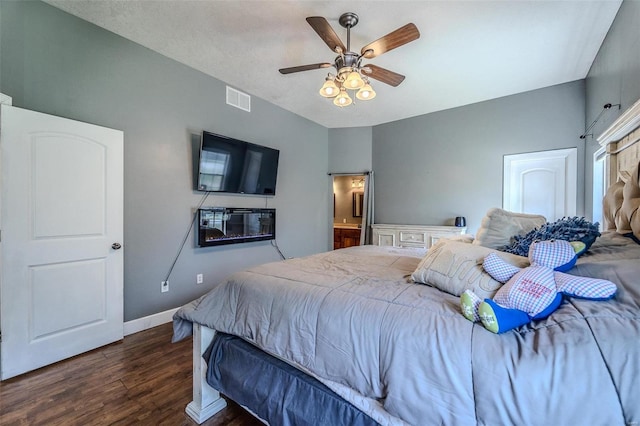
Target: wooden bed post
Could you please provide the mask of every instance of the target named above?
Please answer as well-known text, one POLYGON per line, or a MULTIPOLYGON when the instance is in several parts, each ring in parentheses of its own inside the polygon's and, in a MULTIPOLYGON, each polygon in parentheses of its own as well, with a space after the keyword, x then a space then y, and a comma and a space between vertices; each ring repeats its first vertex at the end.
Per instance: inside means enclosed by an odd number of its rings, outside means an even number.
POLYGON ((193 352, 192 350, 193 361, 192 377, 193 383, 193 399, 187 406, 185 410, 188 415, 195 421, 200 424, 227 406, 226 401, 220 396, 219 392, 206 383, 206 363, 202 355, 212 340, 215 333, 215 330, 193 323, 193 352))

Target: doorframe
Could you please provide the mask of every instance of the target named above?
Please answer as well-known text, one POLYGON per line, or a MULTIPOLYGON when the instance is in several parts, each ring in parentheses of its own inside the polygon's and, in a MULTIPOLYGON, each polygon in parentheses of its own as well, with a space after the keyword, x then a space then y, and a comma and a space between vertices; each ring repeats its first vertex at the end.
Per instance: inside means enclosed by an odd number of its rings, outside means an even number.
MULTIPOLYGON (((367 182, 366 175, 371 172, 348 172, 346 173, 328 173, 329 178, 330 178, 329 182, 331 190, 330 192, 331 196, 330 221, 330 236, 329 240, 330 246, 329 250, 334 250, 334 243, 335 245, 334 236, 334 226, 336 217, 335 214, 335 181, 336 177, 349 177, 353 178, 358 177, 363 177, 363 186, 361 189, 363 193, 366 193, 367 186, 367 182)), ((361 219, 360 224, 362 224, 365 219, 364 214, 361 219)))

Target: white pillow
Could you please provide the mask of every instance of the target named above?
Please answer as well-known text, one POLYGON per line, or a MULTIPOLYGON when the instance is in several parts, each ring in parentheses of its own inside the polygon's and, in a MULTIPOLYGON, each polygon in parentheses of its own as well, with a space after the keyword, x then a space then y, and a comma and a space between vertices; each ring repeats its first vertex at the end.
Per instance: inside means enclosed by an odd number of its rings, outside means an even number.
POLYGON ((524 235, 532 230, 541 226, 546 223, 546 218, 541 215, 536 215, 510 212, 499 208, 491 208, 482 220, 481 225, 477 232, 473 244, 496 249, 509 245, 512 241, 512 237, 519 235, 524 235))
POLYGON ((430 248, 413 273, 411 278, 416 282, 430 285, 455 296, 460 296, 465 290, 470 289, 481 298, 491 298, 503 284, 493 279, 482 267, 483 259, 490 253, 496 253, 503 259, 514 266, 521 267, 529 266, 528 258, 507 253, 459 240, 444 239, 439 241, 430 248))

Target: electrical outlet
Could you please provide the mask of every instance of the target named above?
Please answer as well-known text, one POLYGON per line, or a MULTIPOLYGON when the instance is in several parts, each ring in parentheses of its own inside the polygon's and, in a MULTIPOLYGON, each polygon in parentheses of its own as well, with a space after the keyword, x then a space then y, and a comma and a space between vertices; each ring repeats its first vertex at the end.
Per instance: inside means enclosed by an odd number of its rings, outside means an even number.
POLYGON ((197 274, 196 279, 196 283, 198 284, 202 284, 203 282, 203 274, 201 273, 199 274, 197 274))
POLYGON ((162 293, 170 291, 169 290, 169 281, 162 281, 161 284, 161 291, 162 293))

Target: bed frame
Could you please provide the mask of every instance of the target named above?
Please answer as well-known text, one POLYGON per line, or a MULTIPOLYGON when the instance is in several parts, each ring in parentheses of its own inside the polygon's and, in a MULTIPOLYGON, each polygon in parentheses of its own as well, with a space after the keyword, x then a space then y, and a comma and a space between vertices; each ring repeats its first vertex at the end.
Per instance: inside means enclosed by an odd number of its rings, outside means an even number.
POLYGON ((188 415, 195 421, 200 424, 221 410, 225 408, 227 404, 218 391, 207 384, 206 379, 206 373, 207 365, 202 355, 212 340, 215 334, 215 330, 193 323, 193 345, 192 358, 193 364, 192 369, 193 391, 192 400, 187 406, 185 410, 188 415))
POLYGON ((635 167, 640 160, 640 99, 635 104, 628 109, 607 129, 599 136, 597 140, 600 145, 605 151, 605 178, 604 187, 607 188, 618 180, 621 173, 629 171, 635 167))
MULTIPOLYGON (((632 169, 640 160, 640 99, 634 105, 627 110, 606 130, 597 139, 598 143, 605 148, 605 188, 618 180, 619 173, 632 169)), ((206 372, 207 366, 202 355, 211 342, 215 334, 215 330, 193 323, 193 400, 186 406, 186 413, 195 421, 200 424, 224 408, 227 404, 218 391, 207 384, 206 379, 206 372)), ((264 420, 252 413, 257 418, 267 424, 264 420)))

